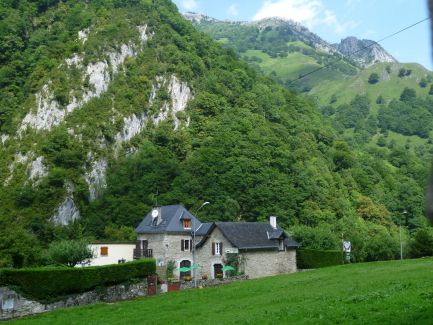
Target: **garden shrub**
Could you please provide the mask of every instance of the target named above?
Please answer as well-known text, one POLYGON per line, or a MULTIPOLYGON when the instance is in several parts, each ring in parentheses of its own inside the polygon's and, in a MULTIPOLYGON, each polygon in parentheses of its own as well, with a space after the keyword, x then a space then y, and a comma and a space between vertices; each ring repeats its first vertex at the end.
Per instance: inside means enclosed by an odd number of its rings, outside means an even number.
POLYGON ((318 268, 327 266, 338 265, 343 264, 342 252, 337 250, 320 250, 302 249, 298 249, 297 252, 297 267, 300 269, 305 269, 318 268))
POLYGON ((112 285, 124 282, 136 278, 142 278, 155 273, 156 269, 155 259, 140 259, 142 260, 121 264, 116 264, 103 266, 78 268, 62 267, 49 267, 14 269, 4 269, 0 271, 0 284, 11 286, 24 295, 41 302, 47 302, 54 301, 58 298, 70 294, 84 292, 99 286, 112 285))

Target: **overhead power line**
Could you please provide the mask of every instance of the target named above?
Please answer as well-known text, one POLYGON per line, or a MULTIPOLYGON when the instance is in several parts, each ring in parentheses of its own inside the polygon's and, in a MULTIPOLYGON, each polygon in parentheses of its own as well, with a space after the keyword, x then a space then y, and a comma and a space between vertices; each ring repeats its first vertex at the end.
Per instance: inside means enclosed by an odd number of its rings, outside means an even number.
MULTIPOLYGON (((377 41, 373 41, 368 45, 350 53, 346 56, 350 57, 353 55, 363 51, 369 48, 401 33, 419 24, 431 19, 431 17, 427 17, 427 18, 421 20, 417 22, 403 28, 377 41)), ((290 85, 304 78, 330 66, 334 63, 340 61, 344 59, 344 55, 343 57, 335 59, 334 61, 311 71, 298 77, 298 78, 293 80, 288 83, 288 85, 290 85)))

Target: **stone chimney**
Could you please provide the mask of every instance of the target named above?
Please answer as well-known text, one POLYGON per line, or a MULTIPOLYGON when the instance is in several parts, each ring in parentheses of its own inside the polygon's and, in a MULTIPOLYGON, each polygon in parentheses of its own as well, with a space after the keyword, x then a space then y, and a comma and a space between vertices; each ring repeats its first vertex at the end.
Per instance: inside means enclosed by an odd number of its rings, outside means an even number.
POLYGON ((269 221, 270 219, 270 224, 274 230, 275 229, 277 228, 277 223, 276 218, 278 217, 274 216, 270 216, 269 221))

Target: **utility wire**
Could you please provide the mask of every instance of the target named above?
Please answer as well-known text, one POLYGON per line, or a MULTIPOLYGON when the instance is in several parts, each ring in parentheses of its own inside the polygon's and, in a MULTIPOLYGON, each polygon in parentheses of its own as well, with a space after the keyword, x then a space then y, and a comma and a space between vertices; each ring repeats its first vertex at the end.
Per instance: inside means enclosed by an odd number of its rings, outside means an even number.
MULTIPOLYGON (((415 26, 421 23, 431 19, 431 17, 427 17, 427 18, 421 20, 404 28, 385 37, 377 41, 372 41, 372 43, 345 56, 350 57, 355 54, 356 54, 384 41, 385 40, 395 36, 400 33, 414 27, 415 26)), ((335 59, 334 61, 325 65, 315 69, 305 74, 300 76, 296 79, 292 80, 287 84, 290 85, 306 77, 330 66, 334 63, 338 61, 340 61, 344 59, 344 55, 343 57, 335 59)))

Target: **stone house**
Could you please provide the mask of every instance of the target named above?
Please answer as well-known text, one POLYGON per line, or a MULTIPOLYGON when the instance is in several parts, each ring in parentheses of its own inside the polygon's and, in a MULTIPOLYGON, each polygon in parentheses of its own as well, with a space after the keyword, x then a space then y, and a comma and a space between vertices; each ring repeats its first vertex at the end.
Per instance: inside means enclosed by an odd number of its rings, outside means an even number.
MULTIPOLYGON (((300 245, 295 241, 276 224, 276 217, 270 217, 270 223, 234 222, 224 222, 202 223, 181 205, 172 205, 154 208, 150 211, 136 229, 137 237, 136 247, 134 251, 134 258, 149 257, 154 257, 159 268, 165 268, 169 261, 174 261, 177 268, 188 267, 199 265, 194 271, 197 277, 206 275, 214 279, 219 274, 225 275, 224 266, 230 264, 236 264, 238 270, 253 278, 291 272, 296 271, 296 250, 300 245)), ((177 271, 175 275, 180 278, 192 275, 190 271, 181 273, 177 271)))

